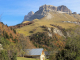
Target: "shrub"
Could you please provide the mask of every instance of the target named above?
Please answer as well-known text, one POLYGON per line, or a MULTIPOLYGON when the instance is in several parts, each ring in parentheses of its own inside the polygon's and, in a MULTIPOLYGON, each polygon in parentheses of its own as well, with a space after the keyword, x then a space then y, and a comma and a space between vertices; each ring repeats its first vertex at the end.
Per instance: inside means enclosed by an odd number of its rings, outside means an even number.
MULTIPOLYGON (((64 48, 65 49, 59 50, 61 51, 57 51, 59 52, 55 54, 55 59, 58 60, 76 60, 76 58, 80 56, 80 36, 75 36, 77 37, 69 38, 68 36, 66 43, 66 44, 64 48)), ((53 56, 52 55, 52 57, 53 57, 53 56)))
POLYGON ((4 38, 8 38, 9 39, 10 38, 7 32, 5 31, 3 31, 3 34, 4 38))
POLYGON ((13 38, 13 37, 11 33, 10 34, 10 38, 14 39, 13 38))
POLYGON ((8 44, 9 46, 10 42, 8 40, 3 37, 0 37, 0 43, 4 46, 6 46, 8 44))
POLYGON ((30 31, 30 33, 33 33, 33 31, 30 31))
POLYGON ((6 50, 1 50, 0 53, 0 60, 9 60, 8 54, 6 50))
POLYGON ((16 38, 12 40, 15 42, 16 44, 18 41, 16 38))
POLYGON ((12 30, 12 27, 9 28, 12 30))
POLYGON ((15 53, 17 52, 13 53, 13 55, 11 59, 12 60, 17 60, 17 53, 15 53))
POLYGON ((14 28, 13 30, 16 35, 16 30, 14 28))

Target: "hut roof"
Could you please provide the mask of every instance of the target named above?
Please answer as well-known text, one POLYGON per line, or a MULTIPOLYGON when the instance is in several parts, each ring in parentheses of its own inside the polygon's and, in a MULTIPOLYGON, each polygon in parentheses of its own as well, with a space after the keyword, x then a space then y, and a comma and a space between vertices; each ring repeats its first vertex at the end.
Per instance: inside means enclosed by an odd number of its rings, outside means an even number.
POLYGON ((25 49, 26 54, 24 55, 41 55, 41 54, 43 50, 43 48, 38 48, 34 49, 25 49))

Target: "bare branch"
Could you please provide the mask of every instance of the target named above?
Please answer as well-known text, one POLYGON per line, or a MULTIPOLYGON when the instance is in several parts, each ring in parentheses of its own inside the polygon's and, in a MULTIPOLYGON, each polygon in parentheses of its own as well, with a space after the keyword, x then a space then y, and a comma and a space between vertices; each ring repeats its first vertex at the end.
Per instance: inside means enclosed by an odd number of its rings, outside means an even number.
POLYGON ((0 21, 1 23, 1 18, 2 14, 0 16, 0 21))

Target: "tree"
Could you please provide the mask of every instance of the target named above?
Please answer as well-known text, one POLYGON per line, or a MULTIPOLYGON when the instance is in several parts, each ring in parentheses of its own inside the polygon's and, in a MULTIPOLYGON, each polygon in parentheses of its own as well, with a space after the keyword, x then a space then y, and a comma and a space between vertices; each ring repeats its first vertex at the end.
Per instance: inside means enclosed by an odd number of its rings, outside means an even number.
POLYGON ((10 38, 7 32, 5 31, 3 31, 3 34, 4 38, 8 38, 9 39, 10 38))
POLYGON ((13 43, 12 43, 5 38, 4 37, 0 37, 0 44, 2 44, 3 50, 0 51, 0 60, 17 60, 17 54, 19 47, 17 47, 17 44, 13 43))
POLYGON ((25 53, 25 52, 21 49, 21 54, 23 58, 25 53))
POLYGON ((66 43, 66 44, 63 50, 59 51, 57 51, 59 52, 55 54, 55 60, 74 60, 78 59, 76 58, 80 56, 80 36, 77 36, 72 38, 68 37, 66 43))
POLYGON ((10 34, 10 38, 14 39, 13 38, 13 37, 11 33, 10 34))
POLYGON ((0 37, 2 32, 0 28, 0 37))
MULTIPOLYGON (((1 14, 0 16, 0 23, 1 21, 1 14)), ((0 37, 1 35, 1 28, 0 30, 0 37)))
POLYGON ((16 35, 16 30, 14 28, 13 30, 16 35))
POLYGON ((1 18, 2 14, 0 16, 0 21, 1 23, 1 18))
POLYGON ((8 54, 6 50, 1 50, 0 53, 0 60, 9 60, 8 54))

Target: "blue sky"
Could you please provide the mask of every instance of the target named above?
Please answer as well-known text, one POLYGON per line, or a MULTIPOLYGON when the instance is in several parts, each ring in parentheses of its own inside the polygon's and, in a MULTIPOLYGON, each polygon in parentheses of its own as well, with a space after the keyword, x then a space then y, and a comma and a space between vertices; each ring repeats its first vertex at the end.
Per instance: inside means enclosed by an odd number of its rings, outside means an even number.
POLYGON ((21 23, 23 21, 24 17, 24 16, 28 14, 28 12, 32 11, 35 12, 40 9, 39 8, 39 7, 45 4, 50 5, 57 6, 64 5, 68 7, 72 12, 75 12, 80 13, 80 0, 0 0, 0 15, 3 15, 1 17, 1 21, 5 24, 7 24, 9 26, 15 25, 21 23))

